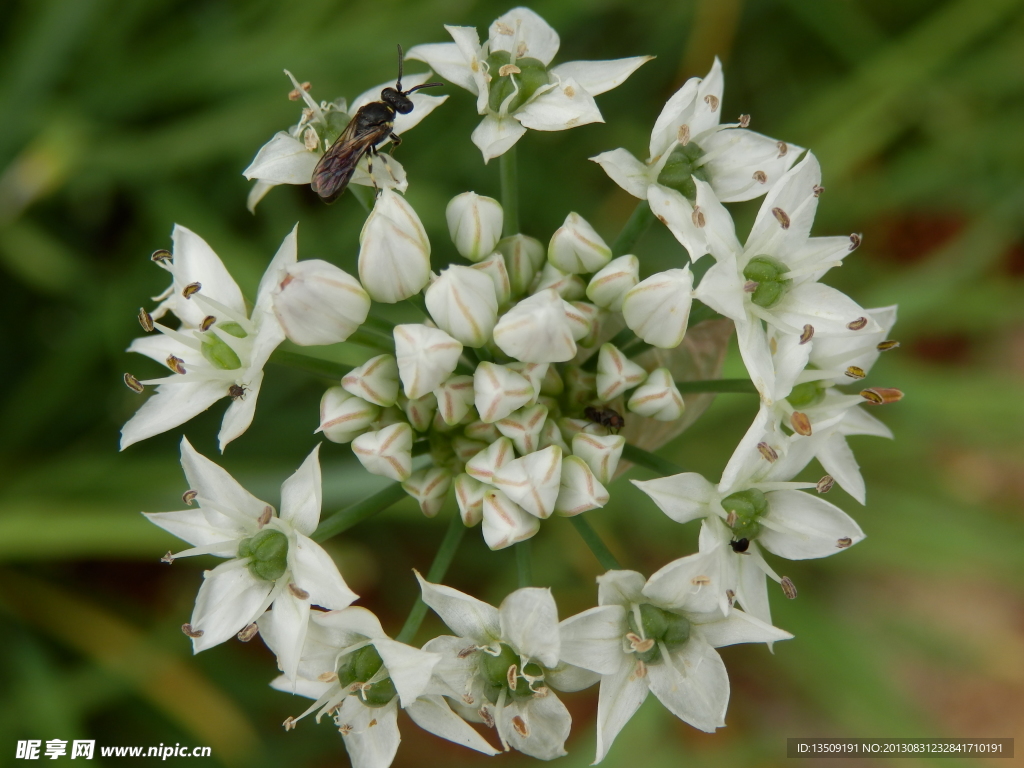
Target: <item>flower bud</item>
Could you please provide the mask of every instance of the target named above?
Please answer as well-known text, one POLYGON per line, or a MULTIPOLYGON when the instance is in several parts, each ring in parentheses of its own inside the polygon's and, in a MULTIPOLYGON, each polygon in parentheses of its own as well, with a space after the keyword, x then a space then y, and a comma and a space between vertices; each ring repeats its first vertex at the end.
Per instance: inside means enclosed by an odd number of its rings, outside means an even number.
POLYGON ((626 391, 643 383, 647 376, 647 372, 640 366, 629 359, 611 343, 606 343, 600 348, 596 381, 598 399, 602 402, 607 402, 617 397, 626 391))
MULTIPOLYGON (((569 447, 565 442, 557 423, 552 418, 548 418, 545 422, 538 439, 538 450, 542 450, 552 445, 557 446, 566 456, 570 451, 569 447)), ((552 412, 549 406, 549 414, 552 412)))
POLYGON ((512 361, 505 366, 526 378, 534 389, 534 401, 540 393, 542 384, 547 372, 552 366, 546 363, 527 363, 516 361, 512 361))
POLYGON ((611 250, 590 224, 575 212, 568 215, 563 224, 553 235, 548 246, 548 261, 563 271, 576 274, 597 272, 611 260, 611 250))
POLYGON ((513 358, 525 362, 564 362, 572 359, 576 353, 576 346, 562 300, 555 290, 545 290, 521 301, 501 318, 493 330, 494 341, 501 350, 513 358))
POLYGON ((535 394, 532 386, 526 378, 506 367, 488 362, 483 362, 478 365, 474 375, 474 398, 475 406, 483 422, 492 423, 508 415, 532 400, 535 394))
POLYGON ((503 255, 510 280, 512 294, 518 296, 527 292, 534 279, 535 274, 543 266, 546 257, 545 248, 540 241, 522 234, 517 234, 500 240, 496 247, 497 251, 503 255))
POLYGON ((327 345, 345 341, 366 319, 370 306, 370 298, 356 279, 334 265, 322 260, 307 260, 293 263, 288 266, 282 279, 272 292, 273 310, 289 339, 299 345, 327 345))
POLYGON ((430 392, 420 398, 410 399, 403 394, 399 396, 398 402, 404 411, 409 422, 414 429, 419 432, 425 432, 430 428, 437 409, 437 400, 434 393, 430 392))
POLYGON ((574 340, 579 342, 581 346, 590 346, 596 340, 599 327, 599 311, 596 306, 582 301, 566 302, 563 305, 571 328, 574 340))
POLYGON ((539 440, 541 431, 547 419, 548 409, 542 405, 535 405, 531 407, 521 408, 494 424, 504 436, 512 440, 516 450, 521 456, 539 450, 539 440))
POLYGON ((411 399, 420 398, 438 387, 455 369, 464 346, 442 330, 421 324, 403 324, 395 327, 394 334, 398 369, 405 393, 411 399))
POLYGON ((396 303, 417 293, 427 284, 430 274, 430 244, 419 217, 403 197, 390 189, 383 189, 360 234, 360 250, 358 260, 359 277, 365 289, 374 300, 386 303, 396 303))
POLYGON ((473 478, 464 472, 456 477, 454 483, 455 493, 462 520, 466 527, 472 527, 481 522, 483 515, 483 503, 485 494, 491 490, 489 486, 473 478))
POLYGON ((352 450, 360 462, 370 473, 387 477, 397 481, 404 481, 410 477, 412 465, 411 451, 413 440, 413 433, 409 424, 403 422, 394 424, 378 431, 365 433, 352 440, 352 450))
POLYGON ((586 284, 579 275, 565 272, 548 262, 534 279, 531 285, 531 293, 538 293, 547 289, 555 289, 561 297, 567 301, 575 301, 585 297, 586 284))
POLYGON ((446 425, 453 426, 461 422, 472 407, 475 397, 473 377, 466 375, 451 376, 434 391, 438 406, 438 412, 446 425))
POLYGON ((452 449, 457 459, 464 464, 469 461, 482 451, 486 450, 489 444, 479 441, 470 439, 464 436, 457 436, 452 439, 451 444, 452 449))
POLYGON ((579 432, 572 438, 572 453, 585 461, 600 482, 607 483, 611 481, 619 462, 625 442, 625 438, 617 435, 601 436, 579 432))
POLYGON ((621 311, 623 302, 628 291, 639 283, 639 259, 633 255, 624 255, 613 260, 593 276, 586 290, 587 297, 595 304, 604 309, 614 311, 621 311))
POLYGON ((485 422, 481 420, 477 420, 467 424, 464 429, 464 433, 468 438, 481 441, 487 444, 492 443, 501 437, 500 433, 493 423, 485 422))
POLYGON ((497 319, 498 303, 491 276, 470 267, 453 265, 442 271, 440 276, 425 290, 425 302, 432 318, 439 327, 466 346, 480 347, 488 342, 497 319))
POLYGON ((483 520, 482 531, 485 542, 491 550, 499 550, 530 538, 539 531, 540 519, 529 514, 511 500, 500 490, 489 488, 484 496, 482 516, 483 520))
POLYGON ((466 463, 466 472, 475 479, 491 484, 495 472, 515 458, 512 442, 508 438, 500 437, 466 463))
POLYGON ((356 436, 367 430, 378 417, 380 412, 379 407, 347 392, 341 386, 327 389, 321 399, 320 410, 320 424, 316 432, 322 432, 331 442, 342 443, 351 442, 356 436))
POLYGON ((475 264, 472 268, 487 274, 492 280, 497 301, 499 307, 507 305, 511 297, 511 283, 504 258, 501 253, 495 253, 486 259, 475 264))
POLYGON ((649 374, 645 383, 634 392, 628 402, 629 410, 639 415, 661 421, 673 421, 681 417, 685 407, 683 399, 668 368, 659 368, 649 374))
POLYGON ((399 389, 399 372, 396 359, 393 355, 384 354, 372 358, 351 371, 342 378, 341 386, 347 391, 370 402, 383 407, 393 406, 397 400, 399 389))
POLYGON ((627 326, 645 342, 659 348, 670 349, 677 347, 685 336, 692 299, 693 276, 688 267, 681 269, 671 269, 651 276, 637 285, 628 292, 623 302, 622 313, 627 326))
POLYGON ((446 469, 435 467, 431 467, 426 469, 415 472, 406 480, 402 484, 403 489, 411 496, 417 500, 424 515, 429 518, 435 517, 443 505, 452 480, 452 474, 446 469))
POLYGON ((563 516, 573 516, 592 509, 603 507, 609 500, 609 494, 605 487, 599 482, 586 462, 578 456, 567 456, 562 461, 560 488, 555 504, 555 512, 563 516))
POLYGON ((446 215, 450 236, 459 253, 470 261, 478 262, 493 252, 501 236, 503 221, 503 211, 499 202, 492 198, 481 196, 473 192, 465 192, 453 198, 447 205, 446 215))
POLYGON ((558 446, 551 446, 541 451, 534 452, 518 459, 514 459, 495 471, 492 478, 492 484, 506 494, 508 498, 536 517, 543 519, 548 517, 552 514, 559 490, 562 454, 558 446))

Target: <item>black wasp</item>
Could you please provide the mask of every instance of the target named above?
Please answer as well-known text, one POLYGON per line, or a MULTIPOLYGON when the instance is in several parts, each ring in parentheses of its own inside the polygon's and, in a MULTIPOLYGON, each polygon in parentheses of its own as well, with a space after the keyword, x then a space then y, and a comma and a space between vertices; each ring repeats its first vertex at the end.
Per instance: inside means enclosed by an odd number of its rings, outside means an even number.
POLYGON ((406 91, 402 91, 403 49, 398 45, 399 65, 398 79, 394 88, 384 88, 381 93, 381 101, 369 103, 361 107, 352 118, 342 133, 321 158, 312 174, 311 187, 326 203, 333 203, 344 192, 360 159, 365 155, 377 156, 378 146, 390 138, 395 147, 401 143, 401 138, 393 132, 395 113, 408 114, 413 110, 414 104, 408 97, 412 93, 421 89, 444 85, 436 82, 419 85, 406 91))
POLYGON ((587 406, 584 410, 584 415, 591 421, 601 425, 617 433, 625 424, 624 418, 619 413, 612 409, 594 406, 587 406))

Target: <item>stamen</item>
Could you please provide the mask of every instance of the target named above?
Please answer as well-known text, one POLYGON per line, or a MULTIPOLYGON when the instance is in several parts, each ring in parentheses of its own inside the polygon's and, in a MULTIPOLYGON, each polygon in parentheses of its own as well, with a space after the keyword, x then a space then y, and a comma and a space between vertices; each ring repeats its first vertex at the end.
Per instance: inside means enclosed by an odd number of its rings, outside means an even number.
POLYGON ((694 225, 699 228, 703 228, 706 224, 706 220, 703 212, 701 211, 700 206, 695 206, 691 218, 694 225))
POLYGON ((824 494, 830 491, 834 485, 835 481, 831 475, 825 474, 818 482, 815 487, 818 494, 824 494))
POLYGON ((726 592, 727 599, 729 602, 730 606, 734 605, 736 597, 735 591, 728 589, 726 592))
POLYGON ((746 128, 750 126, 751 116, 748 114, 741 114, 738 119, 738 123, 740 128, 746 128))
POLYGON ((848 250, 853 251, 861 245, 862 239, 861 235, 855 233, 850 235, 850 240, 851 244, 848 250))
POLYGON ((133 391, 137 393, 142 393, 145 388, 144 386, 136 377, 129 373, 125 373, 123 378, 126 386, 133 391))
POLYGON ((491 728, 495 728, 495 723, 494 718, 488 706, 484 706, 486 707, 481 708, 478 712, 487 727, 491 728))
POLYGON ((161 562, 169 564, 173 563, 174 559, 172 551, 168 551, 164 556, 160 558, 161 562))
POLYGON ((295 597, 300 600, 305 600, 309 599, 309 592, 299 587, 294 583, 289 583, 287 587, 289 592, 295 597))
POLYGON ((847 328, 854 331, 859 331, 866 327, 868 323, 868 318, 864 317, 860 317, 855 320, 851 322, 847 325, 847 328))
POLYGON ((344 736, 350 735, 354 731, 354 727, 350 724, 339 724, 338 727, 339 732, 344 736))
POLYGON ((845 374, 848 377, 857 380, 862 379, 866 377, 866 372, 860 367, 851 365, 846 369, 845 374))
POLYGON ((282 725, 286 732, 289 731, 294 730, 296 726, 298 721, 295 717, 289 716, 283 721, 282 725))
POLYGON ((514 64, 506 64, 499 68, 499 76, 503 77, 512 74, 521 74, 521 69, 514 64))
POLYGON ((194 639, 200 638, 204 635, 204 631, 196 629, 189 623, 184 623, 181 627, 182 632, 187 636, 194 639))
POLYGON ((688 124, 684 124, 679 127, 677 134, 678 142, 680 146, 687 146, 690 140, 690 128, 688 124))
POLYGON ((803 326, 803 330, 801 334, 799 343, 802 345, 810 342, 814 335, 814 328, 811 324, 807 324, 803 326))
POLYGON ((157 249, 151 255, 151 260, 162 265, 164 264, 173 263, 172 253, 165 249, 157 249))
POLYGON ((820 196, 825 190, 825 188, 819 185, 814 185, 812 189, 813 196, 816 198, 820 196))
POLYGON ((308 80, 301 83, 300 88, 297 88, 290 91, 287 98, 292 101, 298 101, 301 97, 300 89, 308 93, 311 88, 311 84, 308 80))
POLYGON ((183 363, 184 361, 172 354, 168 356, 165 362, 168 368, 169 368, 175 373, 181 375, 186 373, 183 363))
POLYGON ((651 650, 656 642, 651 638, 644 639, 634 633, 631 632, 626 634, 626 639, 629 643, 631 648, 634 652, 638 652, 642 653, 651 650))
POLYGON ((718 98, 711 94, 709 94, 704 97, 704 101, 710 106, 710 110, 713 114, 717 110, 720 102, 718 98))
POLYGON ((810 436, 812 433, 812 426, 809 418, 804 412, 794 411, 791 416, 790 420, 793 430, 798 434, 804 436, 810 436))
POLYGON ((197 282, 193 282, 186 286, 185 287, 182 292, 182 296, 186 299, 188 299, 195 294, 201 290, 201 283, 197 282))
POLYGON ((765 442, 761 442, 757 444, 757 449, 765 459, 771 463, 773 463, 778 459, 778 455, 777 451, 765 442))
POLYGON ((691 578, 691 584, 695 586, 700 587, 707 586, 711 584, 711 578, 705 575, 699 575, 691 578))
POLYGON ((737 522, 738 517, 735 511, 730 511, 726 518, 726 523, 729 528, 734 528, 737 522))
POLYGON ((753 293, 758 287, 759 283, 751 280, 744 283, 743 289, 745 293, 753 293))
POLYGON ((789 149, 787 144, 782 141, 777 142, 778 153, 777 157, 781 158, 787 155, 789 149))
POLYGON ((514 729, 521 737, 526 738, 529 736, 530 731, 525 721, 521 715, 517 715, 512 718, 511 722, 514 729))
POLYGON ((757 182, 761 184, 767 183, 768 178, 766 172, 758 170, 753 173, 752 178, 757 182))
POLYGON ((258 633, 259 627, 254 621, 237 633, 237 639, 244 643, 251 641, 258 633))
POLYGON ((457 658, 463 659, 474 653, 478 650, 478 646, 472 645, 463 649, 457 654, 457 658))
POLYGON ((316 131, 312 127, 308 127, 303 133, 303 144, 307 150, 312 151, 319 147, 320 139, 316 131))
POLYGON ((633 680, 646 678, 647 674, 647 667, 644 661, 637 660, 633 674, 629 677, 633 680))
POLYGON ((183 502, 187 504, 188 506, 192 506, 193 503, 198 496, 198 491, 190 489, 183 493, 182 498, 183 502))
POLYGON ((138 318, 141 326, 146 333, 152 332, 155 328, 153 318, 144 308, 139 308, 138 318))
POLYGON ((790 226, 791 222, 790 218, 782 208, 776 207, 772 209, 773 216, 777 219, 784 230, 788 230, 790 226))
POLYGON ((517 687, 518 666, 514 664, 507 669, 506 677, 508 686, 510 690, 515 691, 517 687))
POLYGON ((895 388, 880 388, 876 387, 863 390, 860 394, 870 404, 879 405, 897 402, 903 398, 903 392, 895 388))
POLYGON ((270 520, 273 516, 274 512, 273 507, 267 504, 257 521, 259 528, 262 529, 270 520))
POLYGON ((888 340, 881 342, 877 346, 878 351, 887 351, 898 348, 900 346, 900 342, 895 340, 888 340))
POLYGON ((844 537, 837 540, 836 548, 844 549, 850 547, 852 544, 852 539, 848 537, 844 537))
POLYGON ((797 590, 791 579, 787 576, 783 576, 780 583, 783 592, 787 598, 791 600, 797 598, 797 590))

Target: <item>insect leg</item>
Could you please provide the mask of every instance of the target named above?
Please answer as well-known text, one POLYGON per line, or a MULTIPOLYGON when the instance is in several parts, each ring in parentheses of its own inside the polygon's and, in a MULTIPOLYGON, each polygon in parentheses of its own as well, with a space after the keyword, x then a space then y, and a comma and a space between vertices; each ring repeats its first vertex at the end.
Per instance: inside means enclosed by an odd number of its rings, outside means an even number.
POLYGON ((398 147, 402 142, 401 137, 396 133, 391 133, 389 137, 392 143, 392 154, 394 149, 398 147))

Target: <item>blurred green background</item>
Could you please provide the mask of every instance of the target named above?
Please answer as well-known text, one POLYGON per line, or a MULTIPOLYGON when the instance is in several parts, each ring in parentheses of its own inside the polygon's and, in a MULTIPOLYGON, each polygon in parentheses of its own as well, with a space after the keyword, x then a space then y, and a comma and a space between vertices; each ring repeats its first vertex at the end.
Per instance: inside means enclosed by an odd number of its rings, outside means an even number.
MULTIPOLYGON (((623 0, 551 0, 533 5, 562 35, 558 61, 656 54, 627 84, 597 99, 608 123, 551 134, 530 133, 520 144, 523 230, 545 241, 570 209, 582 213, 611 241, 634 205, 587 157, 621 145, 644 157, 651 125, 665 100, 687 77, 704 74, 716 53, 726 65, 725 116, 752 113, 754 129, 815 150, 825 175, 815 234, 864 233, 864 247, 828 280, 870 307, 900 302, 899 350, 883 356, 868 382, 906 390, 906 400, 878 411, 898 440, 852 439, 870 489, 865 509, 836 489, 830 498, 858 518, 869 539, 841 557, 784 566, 801 591, 795 602, 773 593, 775 622, 798 636, 770 653, 762 646, 724 649, 734 691, 725 730, 709 736, 675 721, 652 697, 619 738, 605 765, 782 765, 789 736, 1024 736, 1024 275, 1024 0, 684 0, 640 3, 623 0)), ((328 209, 305 188, 276 188, 251 216, 242 171, 260 146, 299 115, 282 68, 312 82, 316 98, 350 97, 394 75, 394 45, 447 40, 442 23, 486 26, 511 4, 462 0, 280 3, 267 0, 7 0, 0 4, 0 268, 4 285, 0 433, 0 764, 12 764, 16 739, 90 738, 102 745, 212 745, 211 766, 346 765, 340 738, 327 722, 285 733, 279 724, 306 704, 268 688, 275 663, 261 643, 228 643, 194 658, 178 626, 188 619, 204 562, 158 562, 177 543, 137 513, 178 508, 185 485, 177 460, 178 430, 117 453, 117 430, 141 402, 120 380, 123 371, 157 376, 157 365, 122 351, 139 332, 134 312, 167 285, 148 253, 169 246, 172 223, 187 225, 209 241, 250 296, 271 254, 298 220, 300 258, 326 258, 354 273, 362 210, 350 195, 328 209)), ((316 443, 317 404, 326 381, 289 368, 269 370, 253 427, 218 460, 214 441, 222 404, 182 428, 198 449, 222 463, 259 496, 277 504, 279 485, 316 443)), ((445 527, 404 502, 328 544, 351 586, 394 634, 416 594, 410 568, 426 569, 445 527)), ((452 98, 410 135, 398 154, 412 181, 408 195, 435 243, 435 265, 450 252, 442 213, 449 197, 468 189, 498 196, 497 162, 485 167, 468 137, 477 120, 469 93, 448 86, 452 98)), ((696 526, 674 525, 623 479, 607 509, 587 515, 626 565, 648 573, 695 548, 696 526)), ((552 520, 534 542, 536 580, 554 588, 564 616, 595 603, 597 564, 565 520, 552 520)), ((662 452, 715 480, 757 408, 750 396, 721 395, 702 420, 662 452)), ((490 553, 471 530, 448 581, 496 604, 515 584, 513 553, 490 553)), ((325 514, 379 487, 341 445, 324 444, 325 514)), ((481 765, 486 758, 425 734, 406 720, 396 766, 481 765)), ((564 765, 587 765, 593 759, 596 690, 564 696, 575 717, 564 765)), ((638 247, 645 274, 679 263, 684 251, 657 228, 638 247)), ((757 202, 733 207, 741 233, 751 223, 757 202)), ((725 375, 743 375, 734 349, 725 375)), ((533 762, 514 753, 501 759, 505 765, 533 762)), ((441 630, 430 618, 420 639, 441 630)))

